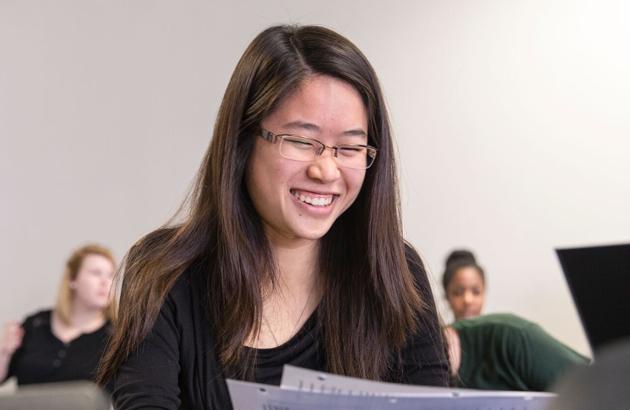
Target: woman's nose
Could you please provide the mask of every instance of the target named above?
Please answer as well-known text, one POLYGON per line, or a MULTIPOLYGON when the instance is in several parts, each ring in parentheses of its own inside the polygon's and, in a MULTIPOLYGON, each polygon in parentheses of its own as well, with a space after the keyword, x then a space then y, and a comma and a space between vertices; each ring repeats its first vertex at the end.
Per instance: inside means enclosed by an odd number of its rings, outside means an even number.
POLYGON ((317 156, 313 162, 309 164, 307 171, 308 176, 321 182, 332 182, 340 177, 340 170, 335 158, 331 149, 326 149, 321 155, 317 156))

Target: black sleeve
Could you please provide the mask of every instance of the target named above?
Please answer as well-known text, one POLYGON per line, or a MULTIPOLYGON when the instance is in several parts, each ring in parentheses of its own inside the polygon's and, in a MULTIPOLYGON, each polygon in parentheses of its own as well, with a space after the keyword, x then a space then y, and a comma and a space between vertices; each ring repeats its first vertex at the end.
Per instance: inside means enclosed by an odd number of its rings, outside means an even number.
MULTIPOLYGON (((26 330, 23 337, 21 346, 16 349, 11 356, 9 360, 8 368, 7 369, 7 373, 4 379, 0 380, 0 384, 2 384, 15 375, 16 365, 20 356, 22 355, 23 350, 24 340, 26 337, 26 330)), ((25 330, 25 322, 21 325, 25 330)))
POLYGON ((30 316, 28 316, 21 324, 22 329, 23 327, 24 332, 21 344, 13 353, 10 360, 7 371, 7 374, 4 380, 0 380, 0 385, 6 381, 10 378, 16 375, 17 370, 17 366, 24 353, 24 348, 29 342, 33 332, 33 323, 35 319, 42 316, 44 312, 39 312, 30 316))
POLYGON ((440 321, 437 312, 435 302, 424 266, 417 252, 411 246, 405 245, 405 251, 408 265, 416 280, 416 284, 426 308, 419 310, 418 332, 411 336, 401 355, 403 376, 401 382, 420 385, 449 386, 449 367, 444 340, 441 331, 440 321))
POLYGON ((178 409, 181 403, 179 383, 180 365, 180 326, 178 326, 177 307, 173 296, 174 288, 166 298, 151 331, 137 349, 126 360, 115 375, 111 384, 113 402, 116 409, 124 410, 139 409, 178 409))

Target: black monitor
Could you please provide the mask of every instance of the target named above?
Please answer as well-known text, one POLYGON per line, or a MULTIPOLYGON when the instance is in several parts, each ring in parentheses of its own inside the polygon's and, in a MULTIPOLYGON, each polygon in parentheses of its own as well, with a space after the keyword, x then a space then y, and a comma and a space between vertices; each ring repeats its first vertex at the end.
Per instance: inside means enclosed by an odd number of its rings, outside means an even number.
POLYGON ((592 348, 595 352, 603 346, 615 340, 630 336, 630 244, 557 249, 558 256, 581 320, 592 348))

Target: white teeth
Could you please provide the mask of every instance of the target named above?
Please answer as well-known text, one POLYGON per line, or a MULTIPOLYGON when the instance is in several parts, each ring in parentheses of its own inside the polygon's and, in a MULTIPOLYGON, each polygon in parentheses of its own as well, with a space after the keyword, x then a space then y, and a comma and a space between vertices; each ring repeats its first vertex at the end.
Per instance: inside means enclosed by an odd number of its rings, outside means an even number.
POLYGON ((333 199, 333 194, 327 197, 323 197, 313 198, 307 195, 302 194, 295 192, 291 193, 298 199, 303 202, 314 206, 318 206, 322 207, 327 206, 331 204, 333 199))

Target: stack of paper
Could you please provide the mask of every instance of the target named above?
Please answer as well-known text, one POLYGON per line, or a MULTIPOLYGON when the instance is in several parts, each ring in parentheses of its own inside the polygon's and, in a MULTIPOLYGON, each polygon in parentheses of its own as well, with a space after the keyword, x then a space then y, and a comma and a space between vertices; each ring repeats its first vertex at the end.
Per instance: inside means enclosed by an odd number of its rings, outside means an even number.
POLYGON ((233 380, 227 381, 234 410, 312 410, 316 409, 337 410, 410 410, 414 409, 433 410, 545 410, 556 395, 550 393, 489 391, 406 385, 377 382, 341 376, 289 366, 285 366, 280 387, 233 380))

